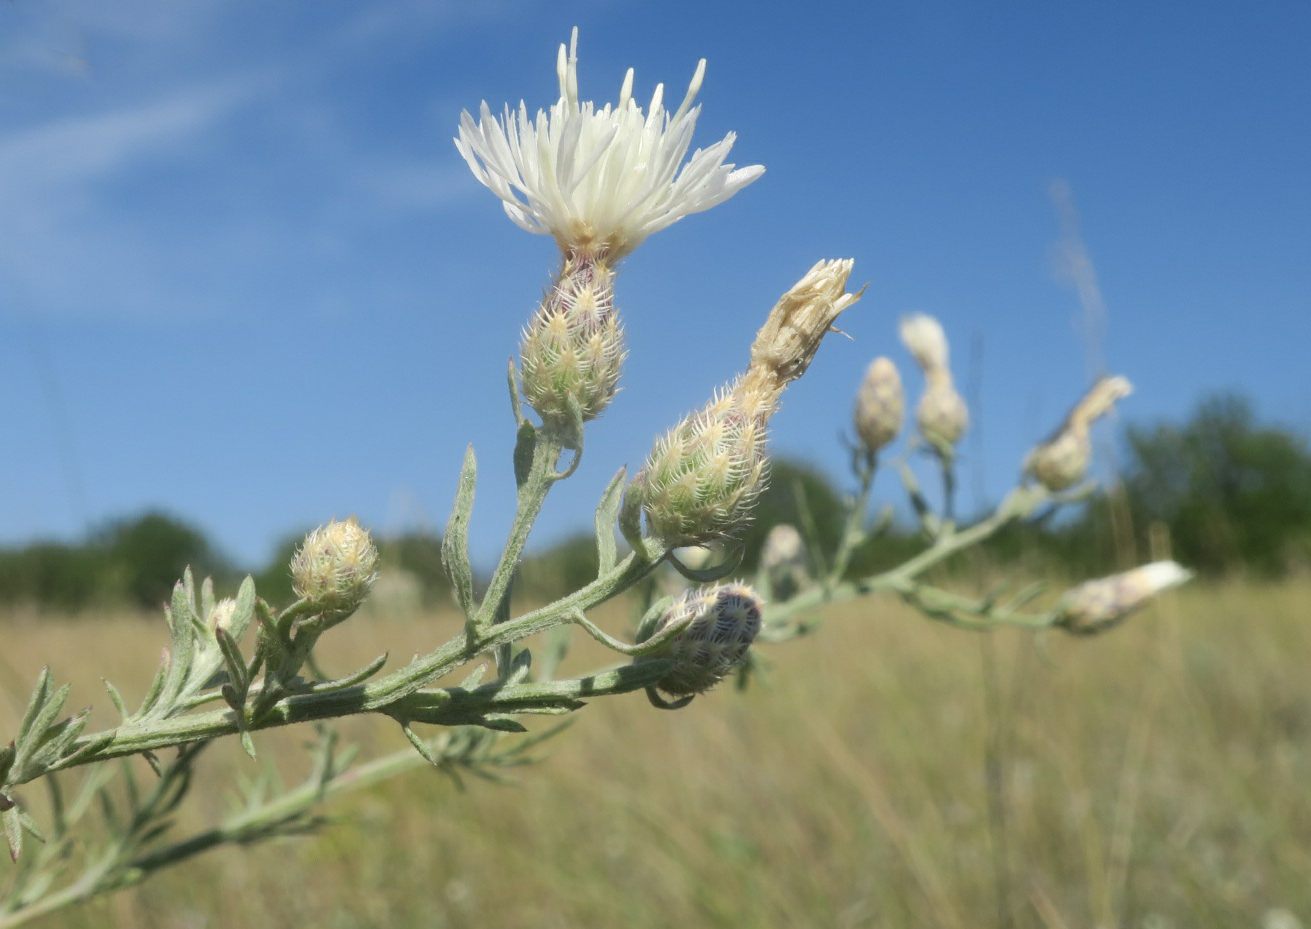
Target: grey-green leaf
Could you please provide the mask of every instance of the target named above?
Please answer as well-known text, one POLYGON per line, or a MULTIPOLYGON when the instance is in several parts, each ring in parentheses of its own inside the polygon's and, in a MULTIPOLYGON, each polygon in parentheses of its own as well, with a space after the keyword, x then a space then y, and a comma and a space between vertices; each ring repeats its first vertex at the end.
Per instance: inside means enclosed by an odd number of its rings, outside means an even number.
POLYGON ((614 532, 620 507, 623 501, 624 484, 626 476, 626 468, 621 466, 606 488, 601 497, 595 513, 594 524, 596 535, 599 565, 598 576, 606 574, 613 569, 617 559, 616 545, 614 532))
POLYGON ((472 571, 468 551, 468 531, 476 485, 476 459, 473 449, 470 445, 466 451, 459 478, 456 497, 442 540, 442 558, 444 570, 452 584, 458 604, 466 616, 472 616, 475 609, 472 571))

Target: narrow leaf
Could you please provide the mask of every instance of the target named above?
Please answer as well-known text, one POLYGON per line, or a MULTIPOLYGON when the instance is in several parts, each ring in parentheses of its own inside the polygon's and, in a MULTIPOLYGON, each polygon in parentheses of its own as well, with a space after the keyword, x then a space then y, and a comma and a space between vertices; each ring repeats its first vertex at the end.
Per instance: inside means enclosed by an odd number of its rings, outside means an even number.
POLYGON ((218 626, 215 630, 215 637, 224 661, 230 680, 237 691, 244 696, 249 688, 249 682, 246 664, 237 644, 228 630, 218 626))
POLYGON ((415 749, 426 761, 435 766, 440 766, 440 760, 433 755, 429 747, 411 728, 408 723, 402 722, 401 727, 406 737, 415 749))
POLYGON ((614 533, 620 507, 623 501, 623 493, 626 474, 626 466, 621 466, 601 496, 595 515, 594 523, 596 535, 599 566, 598 574, 603 575, 612 570, 617 560, 616 545, 614 533))
POLYGON ((196 619, 193 606, 194 586, 190 583, 191 577, 189 568, 184 575, 184 580, 175 585, 170 616, 172 636, 168 668, 160 700, 162 711, 167 712, 173 708, 186 680, 191 664, 194 649, 195 637, 192 624, 196 619))
POLYGON ((102 678, 102 681, 108 694, 116 709, 124 721, 128 719, 128 714, 124 700, 120 693, 114 685, 106 679, 102 678))
POLYGON ((476 484, 476 461, 473 449, 470 445, 466 451, 459 478, 456 497, 442 540, 442 558, 444 570, 452 584, 457 601, 466 616, 472 616, 475 609, 472 571, 468 551, 468 531, 476 484))
POLYGON ((166 647, 162 653, 161 667, 154 677, 147 693, 142 702, 141 706, 137 712, 136 716, 141 717, 153 709, 158 700, 163 688, 169 661, 169 651, 166 647))
POLYGON ((478 686, 488 669, 488 665, 485 661, 476 666, 473 670, 458 686, 464 689, 472 689, 478 686))
POLYGON ((163 770, 160 762, 156 754, 151 751, 142 752, 142 756, 147 762, 158 777, 163 777, 163 770))
POLYGON ((22 735, 15 741, 14 768, 21 771, 28 762, 41 754, 49 738, 58 734, 49 732, 71 689, 71 685, 64 685, 52 694, 48 693, 49 689, 48 685, 42 689, 46 691, 46 697, 34 714, 25 719, 22 735))
POLYGON ((52 765, 61 760, 69 748, 85 728, 90 714, 89 706, 78 713, 47 728, 47 740, 37 751, 37 755, 45 766, 52 765))
POLYGON ((529 648, 523 648, 515 654, 506 672, 504 681, 497 686, 512 686, 521 683, 527 678, 531 668, 532 656, 529 648))
POLYGON ((643 477, 640 472, 624 490, 618 520, 620 530, 632 549, 639 554, 645 554, 646 549, 642 534, 641 522, 643 489, 643 477))
POLYGON ((523 733, 528 731, 526 727, 510 716, 501 714, 488 714, 481 717, 471 720, 471 724, 497 731, 515 733, 523 733))
POLYGON ((36 718, 47 701, 51 684, 51 675, 48 667, 44 667, 39 675, 37 684, 29 701, 15 741, 16 745, 23 743, 36 718))
POLYGON ((256 759, 256 752, 252 737, 249 732, 243 729, 240 733, 240 739, 242 747, 245 752, 252 760, 256 759))
POLYGON ((211 577, 206 577, 202 583, 200 591, 200 598, 199 611, 201 616, 207 619, 213 612, 217 602, 214 592, 214 585, 211 577))
POLYGON ((23 831, 21 814, 18 807, 14 806, 3 813, 3 823, 11 859, 16 862, 21 855, 22 847, 22 835, 23 831))
POLYGON ((525 420, 520 425, 517 433, 516 442, 513 454, 513 463, 517 486, 522 487, 528 479, 532 469, 537 441, 537 430, 531 423, 525 420))
POLYGON ((382 653, 367 665, 353 673, 343 677, 315 684, 311 689, 315 693, 338 690, 355 686, 366 680, 383 667, 389 657, 389 653, 382 653))
POLYGON ((249 626, 254 615, 257 597, 254 580, 248 574, 241 584, 236 597, 234 610, 228 628, 229 633, 234 642, 240 642, 249 626))
POLYGON ((522 411, 518 379, 517 373, 513 357, 508 360, 507 379, 513 415, 516 423, 516 427, 525 421, 522 411))

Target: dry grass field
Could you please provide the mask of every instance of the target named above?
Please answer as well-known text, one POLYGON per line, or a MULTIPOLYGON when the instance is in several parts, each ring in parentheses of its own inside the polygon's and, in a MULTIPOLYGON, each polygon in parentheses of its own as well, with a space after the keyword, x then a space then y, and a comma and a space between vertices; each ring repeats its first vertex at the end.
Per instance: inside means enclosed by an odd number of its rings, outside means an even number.
MULTIPOLYGON (((1192 585, 1103 637, 1087 640, 1006 632, 984 636, 936 626, 888 599, 836 611, 816 636, 764 650, 771 673, 743 694, 727 687, 679 712, 656 712, 640 694, 598 703, 579 713, 574 727, 546 746, 542 764, 512 771, 510 787, 470 779, 463 793, 447 778, 422 768, 331 804, 336 823, 312 838, 221 850, 130 889, 36 923, 41 927, 175 929, 410 927, 1002 927, 1292 927, 1311 918, 1311 583, 1192 585)), ((132 699, 140 695, 162 627, 130 616, 69 623, 16 617, 6 625, 0 684, 10 698, 0 710, 6 729, 42 663, 76 685, 72 704, 106 703, 96 679, 107 675, 132 699)), ((450 618, 377 619, 361 615, 330 635, 340 663, 427 648, 451 630, 450 618)), ((215 747, 181 824, 200 829, 223 810, 224 780, 276 760, 294 770, 298 732, 258 736, 261 762, 249 762, 235 743, 215 747)), ((344 728, 373 755, 403 747, 402 735, 382 720, 359 720, 344 728)))

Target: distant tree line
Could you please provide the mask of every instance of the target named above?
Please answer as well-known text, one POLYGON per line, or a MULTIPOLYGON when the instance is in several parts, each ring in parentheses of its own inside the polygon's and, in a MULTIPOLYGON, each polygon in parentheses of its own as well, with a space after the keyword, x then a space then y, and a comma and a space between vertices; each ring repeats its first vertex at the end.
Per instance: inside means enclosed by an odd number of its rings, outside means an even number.
MULTIPOLYGON (((1130 425, 1125 432, 1126 463, 1119 486, 1084 503, 1076 517, 1009 527, 974 555, 1008 565, 1021 563, 1034 572, 1104 573, 1153 556, 1162 539, 1168 539, 1172 558, 1211 575, 1238 572, 1276 577, 1311 567, 1311 450, 1305 436, 1258 420, 1249 401, 1227 393, 1205 400, 1186 421, 1130 425)), ((194 526, 170 514, 155 511, 108 523, 79 544, 37 543, 0 552, 0 605, 28 605, 69 612, 110 607, 159 608, 185 567, 232 586, 242 573, 194 526)), ((775 463, 771 483, 744 538, 744 572, 754 570, 764 536, 772 526, 785 521, 801 527, 826 561, 837 547, 846 488, 809 464, 783 458, 775 463)), ((528 557, 516 583, 529 596, 556 597, 595 578, 596 558, 591 533, 570 537, 528 557)), ((424 607, 449 603, 449 589, 441 567, 439 537, 417 532, 378 540, 385 571, 403 573, 424 607)), ((897 564, 924 545, 916 530, 896 521, 857 552, 851 570, 862 573, 897 564)), ((267 565, 254 573, 260 594, 276 604, 292 598, 287 564, 302 535, 288 536, 267 565)))

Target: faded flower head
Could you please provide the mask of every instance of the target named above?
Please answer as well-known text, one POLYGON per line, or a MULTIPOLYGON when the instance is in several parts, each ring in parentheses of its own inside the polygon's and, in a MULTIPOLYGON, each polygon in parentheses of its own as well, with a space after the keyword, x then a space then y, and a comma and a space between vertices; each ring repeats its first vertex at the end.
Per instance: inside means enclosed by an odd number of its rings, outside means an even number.
POLYGON ((1122 573, 1086 582, 1068 592, 1058 604, 1056 624, 1074 634, 1092 634, 1103 631, 1117 624, 1160 592, 1184 583, 1193 576, 1191 572, 1172 561, 1159 561, 1122 573))
POLYGON ((903 317, 900 321, 899 329, 903 342, 926 374, 930 372, 947 371, 949 365, 947 340, 941 325, 935 318, 921 312, 903 317))
POLYGON ((663 86, 658 84, 646 112, 632 99, 633 70, 627 72, 617 103, 600 107, 579 100, 577 69, 577 33, 574 29, 568 50, 561 44, 557 62, 560 97, 548 112, 539 111, 533 119, 522 100, 516 112, 507 105, 499 120, 483 102, 477 123, 467 111, 462 114, 456 146, 477 179, 503 200, 509 218, 530 232, 553 235, 563 252, 588 251, 618 262, 649 235, 687 216, 723 202, 764 173, 760 165, 738 169, 725 161, 736 138, 732 132, 707 149, 697 149, 684 164, 701 107, 692 105, 704 78, 705 60, 700 61, 681 106, 671 115, 663 106, 663 86))
POLYGON ((853 417, 857 434, 861 442, 870 453, 876 453, 896 438, 902 427, 904 419, 904 392, 900 376, 893 362, 885 357, 878 357, 870 364, 858 392, 853 417))
POLYGON ((949 458, 955 445, 969 426, 968 411, 963 399, 955 388, 949 365, 948 344, 940 322, 925 314, 913 314, 900 320, 900 333, 904 343, 924 372, 926 389, 917 406, 916 415, 920 432, 942 458, 949 458))
POLYGON ((753 342, 748 370, 703 409, 687 417, 656 443, 641 474, 633 482, 640 494, 651 532, 671 546, 699 544, 732 535, 749 520, 752 506, 767 482, 767 427, 786 386, 805 372, 835 318, 861 296, 844 292, 852 266, 850 259, 818 262, 797 284, 781 297, 753 342))
POLYGON ((1132 393, 1132 387, 1128 380, 1119 376, 1101 378, 1071 411, 1055 434, 1042 444, 1030 451, 1023 465, 1023 472, 1031 475, 1050 491, 1063 490, 1080 481, 1086 473, 1091 456, 1090 427, 1095 420, 1113 409, 1114 403, 1132 393))
POLYGON ((298 596, 311 602, 325 614, 349 614, 359 607, 376 579, 379 556, 368 532, 352 517, 345 521, 334 521, 309 533, 291 561, 293 588, 298 596))
POLYGON ((655 624, 652 636, 675 624, 685 624, 680 632, 642 659, 672 659, 675 663, 669 673, 655 684, 659 689, 673 696, 684 696, 706 692, 740 665, 761 627, 763 602, 749 586, 728 584, 690 590, 674 601, 655 624))
POLYGON ((811 362, 824 336, 833 329, 833 323, 840 314, 860 299, 864 289, 852 295, 845 290, 854 262, 848 259, 819 261, 778 301, 752 344, 748 376, 770 383, 779 392, 790 382, 802 376, 811 362))
POLYGON ((801 533, 791 524, 782 523, 774 526, 765 538, 760 559, 760 566, 768 582, 770 599, 781 601, 789 599, 810 583, 808 560, 805 543, 801 533))
POLYGON ((572 419, 571 406, 575 404, 584 422, 593 419, 605 409, 616 392, 625 354, 623 331, 614 303, 613 271, 583 253, 571 255, 538 310, 525 329, 521 349, 521 372, 524 396, 545 422, 568 422, 572 419))

